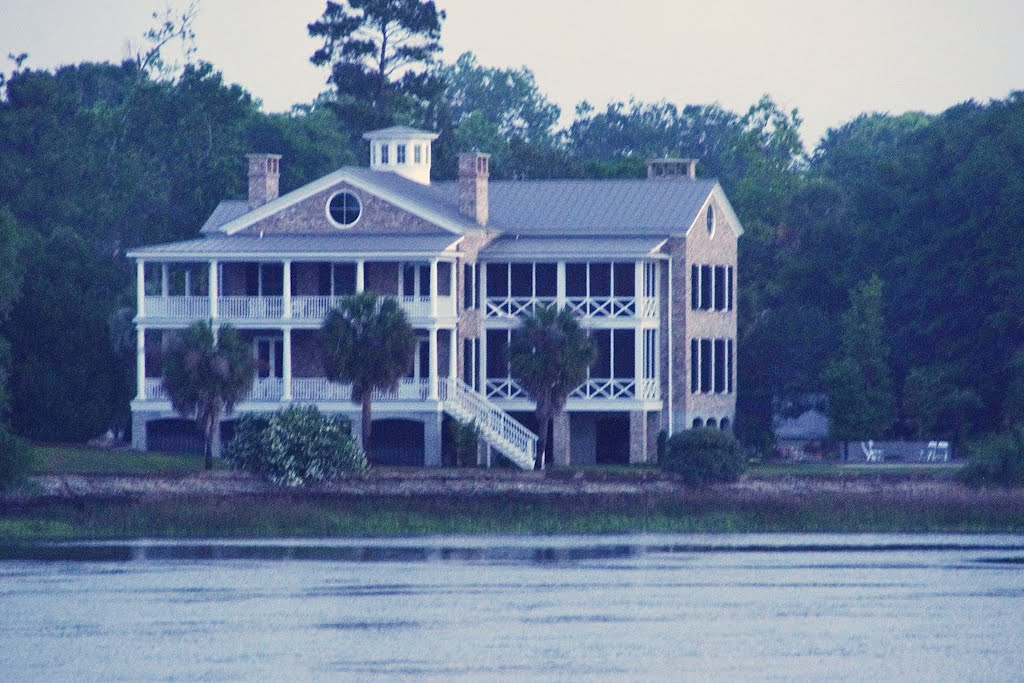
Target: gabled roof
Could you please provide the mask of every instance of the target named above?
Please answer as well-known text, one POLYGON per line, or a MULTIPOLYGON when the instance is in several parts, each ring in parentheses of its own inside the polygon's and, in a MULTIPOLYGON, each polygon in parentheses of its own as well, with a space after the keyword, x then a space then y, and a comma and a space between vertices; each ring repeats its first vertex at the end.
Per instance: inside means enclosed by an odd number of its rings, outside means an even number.
POLYGON ((566 237, 544 236, 502 236, 490 243, 478 253, 481 260, 498 259, 563 259, 568 255, 578 259, 599 258, 620 258, 627 259, 657 255, 662 245, 668 240, 664 237, 566 237))
POLYGON ((230 259, 262 256, 326 259, 335 254, 340 256, 379 255, 410 257, 436 256, 455 247, 462 238, 448 234, 370 234, 364 233, 312 234, 274 233, 261 237, 257 235, 215 235, 198 239, 144 247, 129 251, 126 255, 131 258, 175 258, 181 260, 204 258, 217 258, 230 259))
POLYGON ((468 230, 477 230, 481 227, 459 212, 457 202, 452 203, 429 187, 407 179, 395 173, 376 171, 360 167, 344 167, 252 210, 242 214, 222 224, 218 228, 204 229, 205 233, 218 232, 232 235, 280 211, 341 183, 348 183, 357 188, 377 196, 454 234, 461 234, 468 230))
MULTIPOLYGON (((717 184, 716 180, 598 180, 494 181, 488 184, 489 227, 519 235, 588 235, 613 236, 666 235, 686 232, 693 223, 717 184)), ((436 183, 430 187, 457 206, 457 182, 436 183)))

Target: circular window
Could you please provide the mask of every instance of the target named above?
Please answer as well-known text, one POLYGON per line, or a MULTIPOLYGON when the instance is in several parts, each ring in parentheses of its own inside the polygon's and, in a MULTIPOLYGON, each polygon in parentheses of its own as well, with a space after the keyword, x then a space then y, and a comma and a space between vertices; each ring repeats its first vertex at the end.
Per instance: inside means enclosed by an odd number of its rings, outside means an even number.
POLYGON ((706 225, 709 236, 714 233, 715 223, 715 215, 713 206, 709 205, 707 209, 706 216, 706 225))
POLYGON ((346 191, 334 194, 328 202, 327 211, 328 216, 332 222, 341 227, 349 227, 356 223, 360 217, 362 208, 360 200, 355 194, 346 191))

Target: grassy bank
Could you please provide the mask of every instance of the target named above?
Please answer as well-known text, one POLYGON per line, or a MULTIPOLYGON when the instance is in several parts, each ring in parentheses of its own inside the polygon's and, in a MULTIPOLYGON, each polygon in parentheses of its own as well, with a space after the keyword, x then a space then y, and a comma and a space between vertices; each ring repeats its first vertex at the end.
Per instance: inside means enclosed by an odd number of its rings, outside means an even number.
POLYGON ((1024 532, 1024 492, 963 491, 953 496, 930 493, 889 495, 848 493, 794 496, 723 489, 679 497, 583 495, 565 496, 485 496, 355 497, 293 494, 222 497, 159 498, 128 501, 95 500, 70 503, 46 502, 0 512, 0 540, 165 537, 196 538, 223 537, 304 537, 506 533, 521 534, 664 532, 1024 532))
MULTIPOLYGON (((66 445, 36 445, 34 450, 31 474, 131 475, 149 475, 154 474, 169 475, 195 473, 203 471, 203 460, 201 456, 157 453, 143 453, 127 450, 122 451, 66 445)), ((227 465, 221 460, 215 460, 215 469, 227 469, 227 465)))

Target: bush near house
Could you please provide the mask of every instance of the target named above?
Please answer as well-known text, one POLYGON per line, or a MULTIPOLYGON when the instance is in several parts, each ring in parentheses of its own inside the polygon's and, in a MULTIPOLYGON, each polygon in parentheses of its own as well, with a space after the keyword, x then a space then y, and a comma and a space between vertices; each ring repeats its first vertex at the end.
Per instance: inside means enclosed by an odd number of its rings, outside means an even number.
POLYGON ((443 427, 444 448, 448 456, 448 461, 458 467, 478 467, 478 449, 480 433, 474 422, 467 423, 445 415, 443 427))
POLYGON ((32 467, 33 461, 33 452, 28 442, 10 433, 4 426, 0 424, 0 491, 12 488, 21 483, 32 467))
POLYGON ((311 483, 331 481, 343 473, 365 471, 369 466, 365 455, 352 435, 348 421, 320 413, 314 406, 304 407, 292 407, 268 416, 245 415, 240 419, 235 436, 225 455, 234 468, 260 475, 272 483, 287 486, 301 486, 311 483))
POLYGON ((994 486, 1015 487, 1024 486, 1024 427, 1018 427, 1008 433, 993 434, 971 444, 967 448, 968 465, 962 470, 960 476, 966 483, 978 486, 994 486))
POLYGON ((741 449, 738 442, 731 433, 712 428, 689 429, 672 435, 667 442, 664 457, 660 462, 662 469, 679 475, 686 485, 697 487, 712 483, 736 481, 743 472, 744 467, 741 449))

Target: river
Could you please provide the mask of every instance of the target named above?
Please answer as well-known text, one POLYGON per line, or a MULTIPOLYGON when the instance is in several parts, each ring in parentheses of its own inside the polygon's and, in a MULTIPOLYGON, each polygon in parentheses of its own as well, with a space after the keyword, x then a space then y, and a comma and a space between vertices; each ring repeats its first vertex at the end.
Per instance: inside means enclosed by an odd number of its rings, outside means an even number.
POLYGON ((0 677, 4 680, 193 679, 300 680, 695 680, 803 679, 1012 680, 1024 677, 1024 536, 877 535, 628 535, 608 537, 502 537, 204 542, 166 541, 9 546, 0 548, 0 677))

